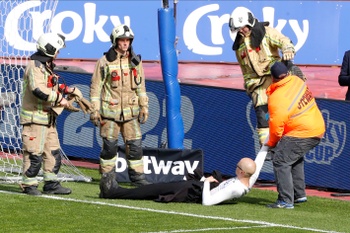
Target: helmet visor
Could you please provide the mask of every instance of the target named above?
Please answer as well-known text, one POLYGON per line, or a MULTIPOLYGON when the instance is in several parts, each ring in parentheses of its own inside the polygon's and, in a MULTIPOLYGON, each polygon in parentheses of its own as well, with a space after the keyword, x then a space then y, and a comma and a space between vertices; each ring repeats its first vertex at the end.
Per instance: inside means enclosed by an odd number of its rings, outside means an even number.
POLYGON ((57 33, 58 36, 62 39, 63 43, 62 48, 65 48, 66 46, 65 41, 65 37, 61 34, 57 33))
POLYGON ((231 31, 231 32, 235 32, 241 29, 243 27, 239 27, 234 25, 234 21, 233 18, 230 18, 229 23, 229 27, 231 31))

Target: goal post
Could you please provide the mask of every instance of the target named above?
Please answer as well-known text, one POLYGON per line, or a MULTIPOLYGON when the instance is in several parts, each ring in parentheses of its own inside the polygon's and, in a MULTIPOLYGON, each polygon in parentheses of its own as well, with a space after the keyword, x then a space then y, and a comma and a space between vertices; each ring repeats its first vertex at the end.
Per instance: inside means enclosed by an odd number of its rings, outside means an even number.
MULTIPOLYGON (((25 67, 29 57, 34 51, 20 49, 20 45, 24 42, 35 44, 35 35, 50 31, 50 23, 57 6, 58 0, 37 0, 33 1, 19 0, 2 0, 0 3, 1 12, 0 13, 0 183, 16 183, 21 180, 22 172, 22 149, 21 132, 22 128, 19 123, 20 117, 21 95, 23 76, 25 67), (42 22, 42 32, 33 29, 34 22, 42 22), (40 13, 42 17, 37 17, 40 13)), ((60 181, 79 181, 90 182, 91 178, 84 175, 79 170, 69 159, 61 148, 62 165, 58 177, 60 181)), ((39 180, 43 180, 40 175, 39 180)))

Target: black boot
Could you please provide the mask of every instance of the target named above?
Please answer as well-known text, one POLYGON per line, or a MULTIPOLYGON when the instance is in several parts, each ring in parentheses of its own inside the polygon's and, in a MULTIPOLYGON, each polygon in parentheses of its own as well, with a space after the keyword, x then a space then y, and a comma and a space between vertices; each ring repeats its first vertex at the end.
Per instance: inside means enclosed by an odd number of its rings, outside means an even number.
POLYGON ((128 171, 129 178, 133 185, 137 187, 143 186, 146 185, 152 184, 151 182, 147 181, 144 173, 140 173, 135 171, 136 170, 130 169, 128 171))
POLYGON ((29 195, 39 195, 43 194, 36 188, 39 187, 34 185, 32 186, 23 187, 23 193, 25 193, 29 195))
POLYGON ((100 182, 100 193, 99 197, 102 198, 111 198, 111 195, 115 189, 116 190, 119 187, 116 178, 115 169, 113 169, 109 172, 103 173, 102 174, 100 182))
POLYGON ((71 189, 62 187, 60 183, 57 181, 45 181, 45 184, 43 188, 43 193, 48 194, 56 194, 67 195, 71 193, 71 189))

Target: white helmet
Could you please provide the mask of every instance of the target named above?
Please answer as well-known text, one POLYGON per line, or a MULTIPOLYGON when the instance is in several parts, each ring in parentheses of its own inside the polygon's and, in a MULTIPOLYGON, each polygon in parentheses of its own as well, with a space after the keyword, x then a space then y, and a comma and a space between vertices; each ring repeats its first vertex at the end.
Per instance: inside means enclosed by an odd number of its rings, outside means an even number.
POLYGON ((244 7, 237 7, 232 13, 230 17, 229 24, 229 25, 231 32, 234 32, 245 26, 249 26, 252 27, 255 25, 256 19, 253 14, 250 10, 244 7))
POLYGON ((117 39, 125 38, 129 38, 130 40, 130 45, 131 45, 134 38, 134 35, 130 27, 124 24, 121 24, 113 29, 111 34, 110 36, 111 42, 115 48, 116 44, 117 46, 117 39))
POLYGON ((46 33, 42 35, 41 35, 37 41, 37 49, 46 55, 46 56, 53 57, 57 54, 59 50, 66 47, 65 44, 65 37, 57 33, 46 33))

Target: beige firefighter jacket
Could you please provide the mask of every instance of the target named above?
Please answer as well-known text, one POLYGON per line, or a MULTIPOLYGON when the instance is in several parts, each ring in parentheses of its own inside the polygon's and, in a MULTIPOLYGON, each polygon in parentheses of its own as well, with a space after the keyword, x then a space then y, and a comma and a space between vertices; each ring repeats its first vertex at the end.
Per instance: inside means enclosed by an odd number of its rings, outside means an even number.
POLYGON ((292 49, 294 52, 294 46, 289 38, 285 36, 281 33, 275 29, 267 26, 265 26, 266 32, 259 47, 257 48, 251 48, 251 37, 245 37, 243 41, 240 43, 239 48, 235 51, 237 60, 240 65, 243 74, 244 82, 244 88, 250 93, 258 86, 265 80, 261 80, 262 76, 270 75, 270 66, 276 61, 280 61, 281 57, 279 52, 279 48, 283 52, 283 51, 292 49))
POLYGON ((114 61, 108 61, 105 55, 98 60, 92 77, 90 91, 90 98, 95 110, 100 112, 102 118, 109 119, 119 122, 124 122, 138 117, 140 109, 140 107, 148 107, 148 99, 145 86, 145 78, 142 61, 135 67, 132 67, 129 56, 122 56, 118 52, 114 61))
POLYGON ((59 106, 58 107, 58 102, 63 98, 62 94, 58 92, 58 85, 52 85, 52 82, 50 82, 50 78, 51 74, 47 68, 40 61, 34 60, 30 60, 27 65, 25 71, 23 81, 22 106, 20 112, 20 124, 28 124, 32 123, 44 125, 49 125, 54 123, 52 118, 58 115, 51 110, 54 108, 64 108, 59 106))

